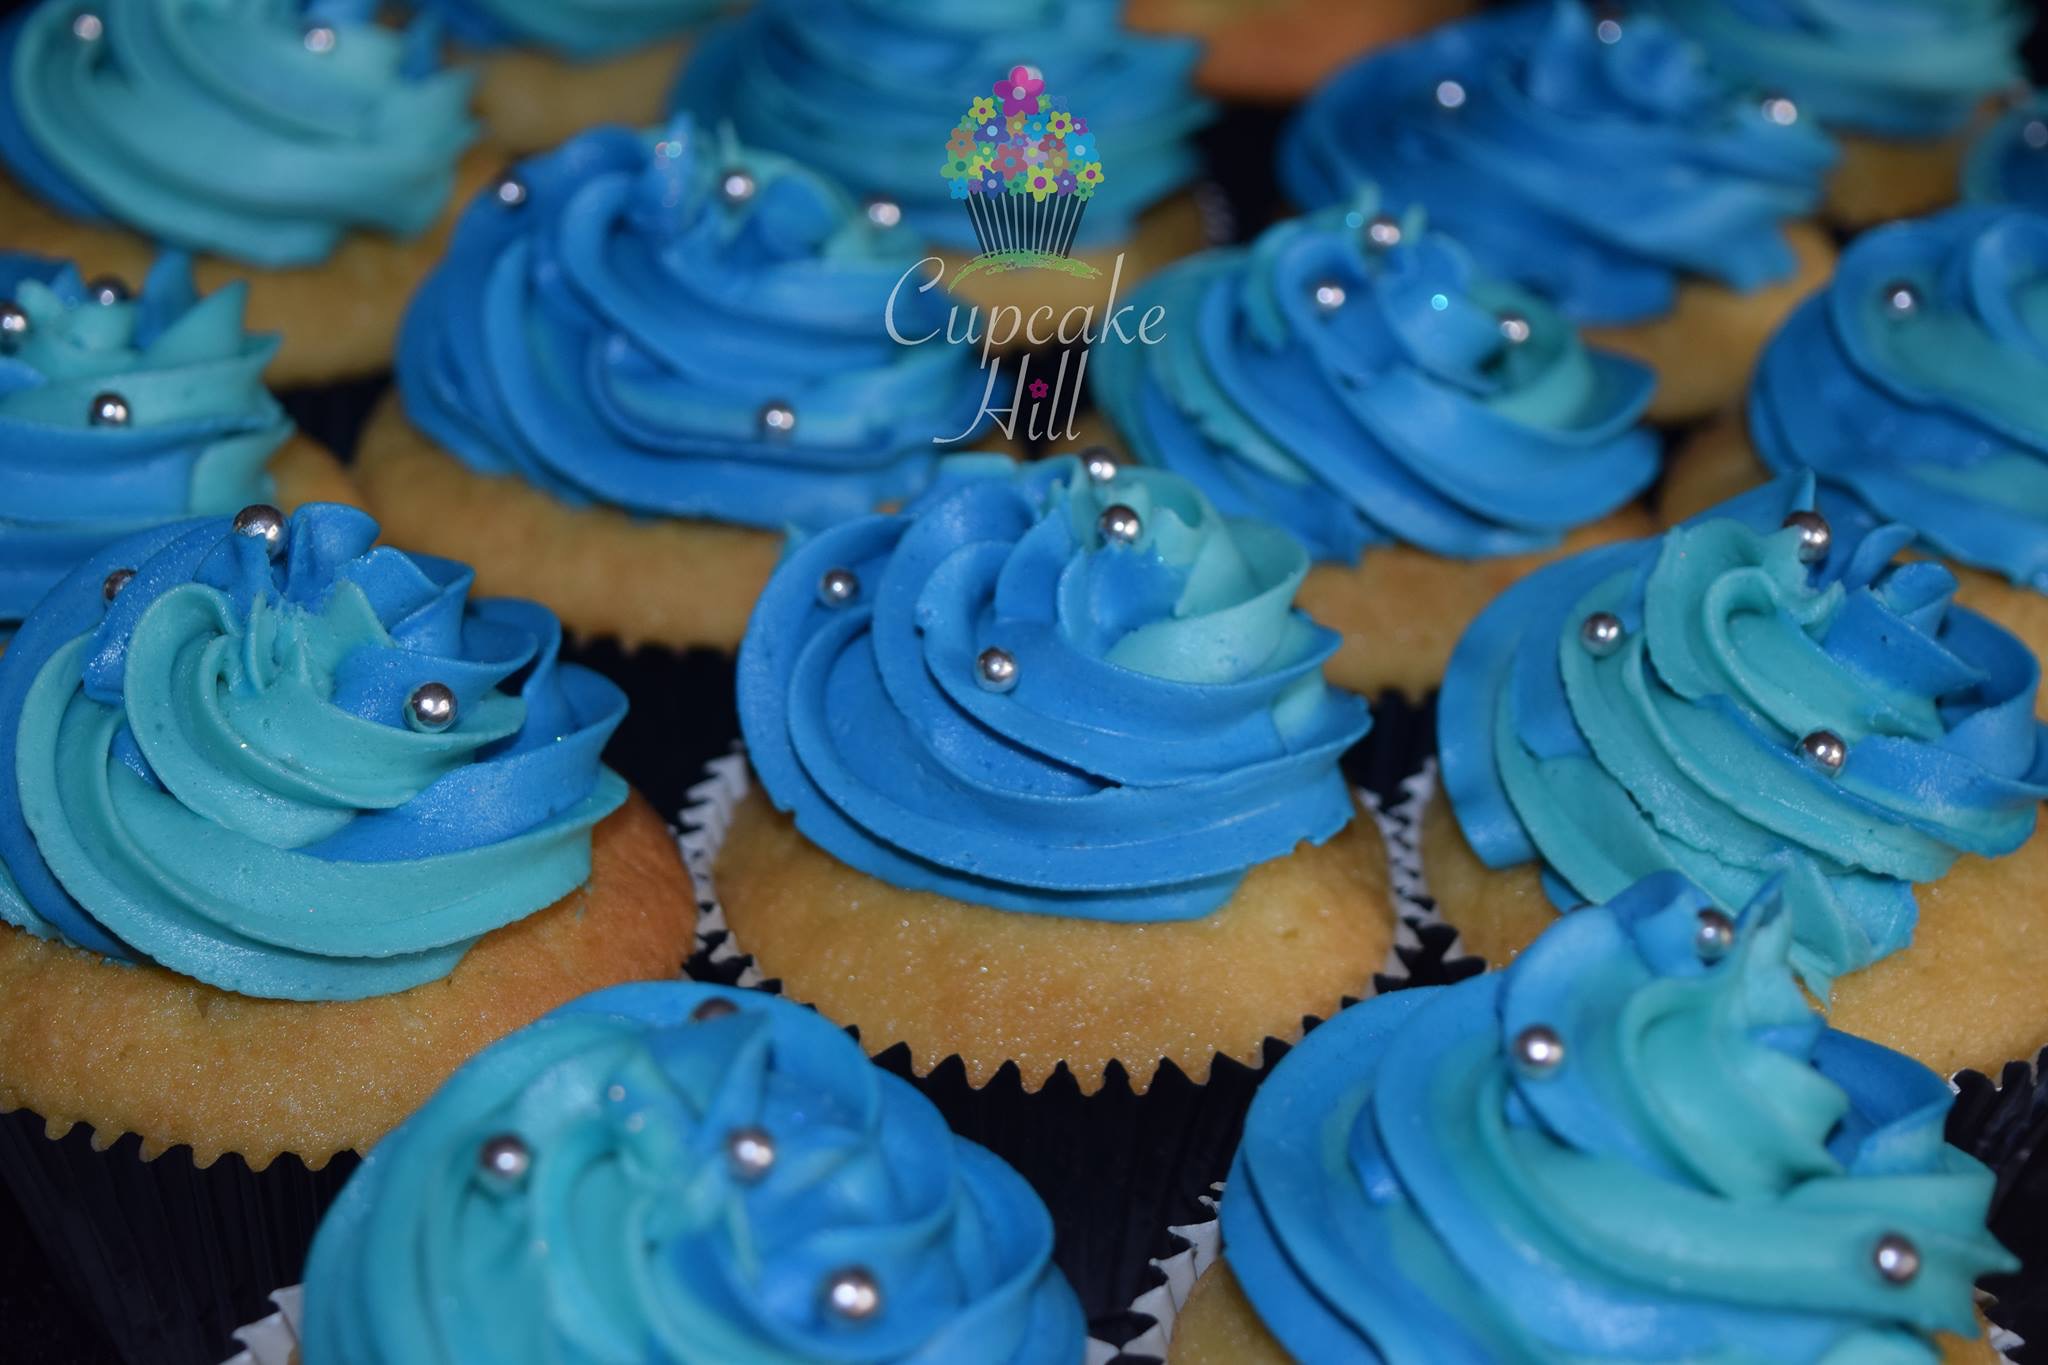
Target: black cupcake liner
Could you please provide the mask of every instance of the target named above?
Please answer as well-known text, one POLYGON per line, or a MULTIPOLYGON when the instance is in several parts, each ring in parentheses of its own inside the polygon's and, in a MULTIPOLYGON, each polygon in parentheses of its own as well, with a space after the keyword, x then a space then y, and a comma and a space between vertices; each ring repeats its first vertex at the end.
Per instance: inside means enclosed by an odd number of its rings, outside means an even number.
POLYGON ((389 371, 357 379, 285 389, 277 395, 288 416, 303 434, 320 444, 345 464, 352 461, 362 431, 380 399, 393 382, 389 371))
MULTIPOLYGON (((232 1332, 261 1313, 272 1289, 297 1281, 320 1218, 358 1162, 353 1153, 340 1154, 317 1172, 287 1154, 259 1173, 231 1154, 202 1169, 194 1165, 189 1148, 178 1147, 150 1161, 141 1158, 139 1137, 127 1134, 103 1150, 93 1150, 91 1129, 79 1124, 58 1140, 47 1137, 43 1118, 23 1109, 0 1117, 0 1169, 49 1280, 96 1328, 101 1340, 43 1344, 68 1363, 103 1359, 135 1365, 216 1365, 233 1352, 232 1332)), ((34 1342, 19 1356, 10 1340, 7 1359, 33 1359, 34 1342)))
POLYGON ((2048 1365, 2048 1049, 2031 1063, 2008 1062, 1998 1081, 1968 1070, 1954 1077, 1958 1097, 1947 1124, 1947 1140, 1989 1165, 1998 1177, 1988 1219, 1991 1230, 2022 1262, 2016 1274, 1987 1278, 1980 1286, 1994 1299, 1986 1308, 1991 1323, 2021 1339, 2004 1353, 2017 1365, 2048 1365))
POLYGON ((689 788, 700 780, 708 762, 732 750, 740 732, 735 696, 735 655, 706 647, 678 650, 652 645, 629 649, 612 638, 568 639, 564 641, 563 659, 589 668, 611 679, 627 694, 628 713, 605 750, 604 759, 662 812, 677 812, 687 804, 689 788))

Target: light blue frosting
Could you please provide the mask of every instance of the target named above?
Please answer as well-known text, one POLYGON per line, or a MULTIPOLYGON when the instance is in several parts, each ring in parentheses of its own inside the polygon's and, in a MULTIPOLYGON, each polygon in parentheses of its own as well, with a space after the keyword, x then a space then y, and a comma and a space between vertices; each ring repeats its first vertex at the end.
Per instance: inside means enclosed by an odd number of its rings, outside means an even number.
POLYGON ((1524 0, 1372 54, 1328 81, 1294 119, 1280 144, 1280 178, 1292 198, 1310 209, 1348 201, 1361 184, 1374 181, 1393 210, 1424 204, 1432 223, 1465 244, 1488 270, 1551 298, 1573 320, 1595 323, 1632 322, 1669 313, 1682 278, 1700 276, 1746 292, 1791 277, 1797 264, 1781 227, 1815 209, 1836 148, 1809 120, 1775 123, 1756 96, 1725 85, 1681 36, 1653 17, 1632 14, 1619 24, 1619 40, 1603 42, 1595 15, 1582 0, 1524 0), (1464 102, 1444 108, 1449 81, 1464 102))
POLYGON ((188 258, 171 252, 157 260, 138 298, 105 304, 92 300, 72 265, 0 250, 0 295, 26 312, 29 330, 16 345, 0 341, 0 632, 22 619, 46 590, 92 553, 134 530, 199 513, 228 512, 273 496, 265 463, 293 430, 260 378, 278 339, 243 330, 244 286, 237 282, 201 300, 193 285, 188 258), (129 422, 121 426, 93 424, 93 402, 102 393, 115 393, 129 405, 129 422))
POLYGON ((672 96, 676 107, 711 125, 728 120, 746 143, 795 156, 859 194, 895 202, 918 238, 971 252, 977 243, 968 213, 940 173, 946 136, 970 102, 1018 64, 1042 67, 1048 95, 1088 125, 1108 174, 1081 223, 1080 245, 1128 239, 1140 213, 1197 178, 1201 163, 1191 137, 1214 113, 1189 84, 1201 50, 1193 40, 1140 35, 1123 26, 1119 0, 845 0, 759 0, 750 11, 705 35, 672 96))
POLYGON ((1222 906, 1251 867, 1336 835, 1354 811, 1337 759, 1370 725, 1363 700, 1325 687, 1320 668, 1339 642, 1290 605, 1309 564, 1301 547, 1279 527, 1225 519, 1190 483, 1163 471, 1131 467, 1098 485, 1071 456, 1018 467, 1000 456, 950 460, 936 487, 906 513, 850 521, 794 546, 757 605, 738 658, 739 711, 750 757, 766 793, 808 839, 843 862, 890 883, 998 908, 1119 921, 1190 919, 1222 906), (980 686, 977 660, 990 647, 1009 652, 1017 668, 1012 691, 980 686), (1138 514, 1141 532, 1130 544, 1106 542, 1099 519, 1118 504, 1138 514), (851 602, 835 606, 819 592, 822 577, 837 567, 853 571, 860 586, 851 602))
POLYGON ((626 786, 598 758, 625 711, 624 695, 598 674, 557 663, 560 625, 543 607, 514 600, 465 601, 473 574, 457 564, 375 547, 377 524, 353 508, 320 503, 291 516, 275 554, 222 517, 176 522, 124 538, 88 560, 42 599, 0 659, 0 918, 116 960, 146 961, 241 995, 310 1000, 353 999, 397 991, 445 976, 479 936, 551 905, 589 879, 591 827, 625 800, 626 786), (439 734, 408 726, 407 698, 428 681, 453 690, 458 716, 439 734), (109 601, 102 584, 123 567, 134 575, 109 601))
POLYGON ((1733 952, 1712 966, 1696 952, 1702 889, 1664 872, 1558 921, 1507 968, 1450 987, 1396 992, 1346 1009, 1284 1057, 1256 1096, 1220 1210, 1228 1262, 1264 1323, 1296 1359, 1416 1365, 1704 1365, 1937 1365, 1936 1331, 1976 1336, 1973 1281, 2018 1265, 1983 1226, 1995 1176, 1942 1138, 1951 1095, 1941 1078, 1909 1058, 1822 1025, 1786 968, 1791 921, 1766 899, 1739 918, 1733 952), (1561 1066, 1532 1076, 1514 1064, 1514 1039, 1534 1024, 1550 1027, 1563 1043, 1561 1066), (1907 1237, 1921 1257, 1918 1275, 1899 1285, 1879 1273, 1873 1252, 1887 1233, 1907 1237))
POLYGON ((1974 143, 1964 171, 1965 197, 1975 201, 2014 204, 2048 212, 2048 93, 2038 92, 2013 107, 1974 143))
POLYGON ((1910 521, 1929 546, 1958 561, 1997 573, 2016 583, 2048 591, 2048 213, 1985 205, 1961 207, 1931 218, 1889 225, 1860 237, 1845 251, 1830 286, 1803 303, 1763 354, 1748 402, 1751 439, 1767 464, 1780 471, 1810 466, 1829 486, 1824 508, 1833 516, 1910 521), (1914 307, 1902 314, 1891 302, 1901 285, 1914 291, 1914 307))
POLYGON ((1787 94, 1829 126, 1891 136, 1928 137, 1950 132, 1967 122, 1983 100, 2022 78, 2019 48, 2032 20, 2021 0, 1646 0, 1646 8, 1656 9, 1703 46, 1719 69, 1750 85, 1787 94))
POLYGON ((611 988, 573 1002, 482 1052, 368 1155, 321 1226, 307 1270, 302 1365, 728 1365, 732 1363, 1080 1365, 1085 1338, 1079 1302, 1051 1261, 1052 1221, 1034 1191, 998 1157, 950 1133, 938 1112, 910 1084, 871 1065, 848 1034, 806 1008, 763 993, 670 982, 611 988), (826 1308, 824 1285, 852 1266, 872 1276, 880 1306, 866 1319, 847 1319, 826 1308), (484 1145, 515 1136, 530 1156, 523 1179, 495 1178, 480 1165, 484 1145), (773 1146, 772 1165, 751 1179, 728 1156, 732 1134, 750 1128, 773 1146))
POLYGON ((318 263, 357 228, 414 236, 437 221, 452 189, 456 160, 475 134, 466 112, 471 75, 433 69, 434 30, 424 25, 402 32, 376 24, 374 0, 41 0, 0 25, 0 167, 54 209, 87 220, 110 220, 167 243, 272 268, 318 263), (88 13, 100 23, 97 36, 81 38, 73 25, 88 13), (333 35, 324 51, 304 37, 316 25, 333 35))
POLYGON ((696 517, 774 529, 828 525, 913 494, 927 482, 938 446, 974 426, 985 385, 971 347, 898 344, 884 325, 892 294, 900 333, 916 337, 946 327, 945 292, 919 293, 914 244, 874 225, 840 190, 782 157, 742 149, 680 120, 665 137, 605 127, 515 168, 526 198, 515 206, 488 189, 464 212, 446 258, 416 295, 401 331, 396 374, 409 418, 445 448, 482 473, 516 475, 572 504, 596 502, 647 514, 696 517), (752 177, 752 195, 735 202, 720 189, 729 170, 752 177), (763 410, 779 403, 796 414, 793 432, 765 426, 763 410))
POLYGON ((730 0, 413 0, 418 9, 437 18, 453 39, 476 48, 537 47, 580 60, 598 59, 623 53, 688 30, 731 7, 730 0))
POLYGON ((1439 704, 1443 785, 1471 847, 1490 868, 1539 861, 1558 906, 1608 899, 1653 871, 1681 871, 1730 911, 1780 877, 1799 969, 1823 996, 1833 979, 1907 947, 1918 916, 1913 884, 1938 880, 1964 852, 1989 857, 2014 851, 2032 834, 2048 781, 2048 747, 2033 713, 2040 666, 2024 645, 1991 621, 1953 605, 1954 575, 1935 562, 1890 563, 1914 535, 1908 527, 1835 525, 1828 558, 1812 567, 1799 559, 1800 531, 1779 528, 1789 513, 1813 507, 1811 475, 1773 482, 1655 539, 1593 550, 1544 569, 1510 588, 1469 629, 1452 656, 1439 704), (1605 658, 1581 642, 1582 624, 1598 611, 1618 616, 1626 634, 1605 658), (1833 775, 1803 754, 1802 739, 1822 730, 1846 741, 1847 761, 1833 775))
POLYGON ((1458 558, 1523 553, 1554 546, 1571 528, 1600 518, 1638 494, 1658 472, 1658 441, 1639 424, 1656 380, 1634 361, 1584 348, 1570 322, 1525 290, 1483 277, 1458 243, 1424 228, 1420 211, 1410 212, 1398 246, 1375 248, 1364 233, 1379 204, 1369 189, 1354 203, 1276 225, 1249 247, 1218 250, 1169 266, 1132 299, 1138 314, 1163 307, 1169 326, 1160 344, 1098 345, 1092 356, 1093 393, 1138 457, 1190 477, 1226 514, 1273 520, 1295 533, 1317 559, 1355 562, 1366 547, 1402 541, 1458 558), (1526 323, 1526 339, 1512 345, 1501 331, 1504 317, 1526 323), (1318 290, 1338 289, 1342 306, 1319 306, 1318 290))

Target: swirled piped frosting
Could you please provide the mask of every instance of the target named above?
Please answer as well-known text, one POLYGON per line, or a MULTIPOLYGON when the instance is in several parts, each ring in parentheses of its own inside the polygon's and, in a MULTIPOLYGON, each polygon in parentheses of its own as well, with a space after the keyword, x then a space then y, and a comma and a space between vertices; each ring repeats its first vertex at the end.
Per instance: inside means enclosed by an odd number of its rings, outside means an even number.
POLYGON ((2027 100, 2017 103, 1981 135, 1972 147, 1965 166, 1963 182, 1965 197, 1973 201, 2019 205, 2048 213, 2048 92, 2036 92, 2027 100))
POLYGON ((906 513, 850 521, 794 546, 757 605, 738 658, 739 709, 750 758, 768 796, 812 842, 850 866, 895 885, 1000 908, 1120 921, 1190 919, 1222 906, 1251 867, 1336 835, 1354 812, 1337 760, 1371 723, 1363 700, 1325 686, 1320 669, 1339 641, 1291 606, 1309 563, 1299 544, 1277 526, 1225 519, 1191 484, 1165 471, 1132 467, 1098 483, 1070 456, 1019 467, 999 456, 949 460, 934 488, 906 513))
MULTIPOLYGON (((589 879, 592 826, 624 801, 625 783, 600 764, 600 750, 626 710, 622 693, 594 672, 557 664, 560 625, 543 607, 515 600, 465 601, 473 574, 461 565, 374 546, 377 524, 353 508, 319 503, 285 519, 274 541, 221 517, 181 521, 126 537, 87 561, 40 601, 0 660, 0 919, 112 959, 153 963, 227 991, 272 998, 354 1000, 443 978, 479 936, 548 906, 589 879), (454 715, 413 704, 427 684, 438 684, 454 715)), ((279 526, 258 513, 244 527, 279 526)))
POLYGON ((452 190, 455 162, 475 133, 466 113, 471 75, 433 68, 434 32, 423 25, 401 33, 378 25, 367 0, 220 0, 200 6, 182 0, 41 0, 0 27, 0 163, 24 187, 61 212, 92 220, 110 220, 167 243, 274 268, 324 260, 346 234, 361 228, 411 236, 435 223, 452 190))
POLYGON ((263 384, 260 373, 277 347, 275 336, 249 334, 243 329, 241 283, 199 298, 185 256, 168 252, 155 263, 139 297, 100 303, 70 264, 0 250, 0 300, 13 303, 23 331, 0 335, 0 505, 0 633, 23 618, 43 593, 89 555, 136 529, 197 514, 232 511, 273 494, 265 463, 291 433, 291 423, 263 384))
POLYGON ((1658 470, 1656 438, 1638 424, 1656 381, 1646 367, 1584 347, 1572 325, 1533 294, 1481 276, 1460 245, 1425 230, 1418 210, 1404 223, 1376 216, 1377 197, 1368 190, 1354 205, 1283 222, 1247 248, 1220 249, 1171 266, 1147 282, 1132 304, 1140 316, 1155 306, 1176 322, 1159 345, 1098 345, 1093 355, 1093 392, 1139 458, 1188 476, 1227 514, 1276 521, 1299 536, 1318 560, 1355 561, 1368 546, 1400 541, 1459 558, 1524 552, 1552 546, 1571 528, 1598 519, 1641 492, 1658 470))
POLYGON ((1984 100, 2023 78, 2019 47, 2032 21, 2019 0, 1666 0, 1647 0, 1645 7, 1657 11, 1704 47, 1717 68, 1752 86, 1788 95, 1828 125, 1891 136, 1933 136, 1952 131, 1967 121, 1984 100))
POLYGON ((2022 643, 1989 620, 1954 605, 1955 576, 1937 562, 1890 563, 1914 535, 1906 526, 1834 527, 1824 559, 1811 563, 1813 538, 1786 518, 1814 507, 1811 475, 1771 483, 1654 539, 1575 555, 1512 586, 1471 627, 1453 654, 1439 704, 1443 785, 1472 850, 1495 869, 1537 861, 1559 907, 1610 898, 1653 871, 1681 871, 1728 911, 1744 906, 1770 880, 1781 877, 1800 971, 1824 994, 1833 979, 1908 946, 1918 917, 1913 885, 1940 879, 1962 853, 1995 856, 2016 850, 2032 833, 2048 779, 2048 748, 2033 712, 2040 666, 2022 643))
POLYGON ((898 344, 884 319, 912 338, 946 327, 944 291, 923 291, 912 244, 874 225, 842 191, 784 158, 747 150, 680 120, 665 136, 599 128, 517 167, 512 180, 479 196, 462 217, 446 258, 418 292, 401 329, 396 376, 411 421, 475 470, 518 476, 564 500, 772 528, 827 525, 913 494, 927 482, 939 443, 975 428, 984 387, 971 347, 898 344))
POLYGON ((616 55, 683 32, 730 8, 729 0, 413 0, 419 10, 437 17, 451 37, 466 45, 486 49, 512 46, 537 47, 583 61, 616 55))
POLYGON ((1491 272, 1532 288, 1581 322, 1629 322, 1669 312, 1681 279, 1697 275, 1745 292, 1790 277, 1796 262, 1781 228, 1813 210, 1836 149, 1810 120, 1778 121, 1769 103, 1727 86, 1680 35, 1652 16, 1600 21, 1582 0, 1525 0, 1372 54, 1330 80, 1313 96, 1284 134, 1279 157, 1282 182, 1297 202, 1312 208, 1347 202, 1362 183, 1374 182, 1394 212, 1425 204, 1432 223, 1467 246, 1491 272))
POLYGON ((1079 1365, 1085 1335, 1078 1300, 1051 1261, 1052 1221, 1036 1193, 1002 1160, 951 1133, 936 1109, 906 1082, 871 1065, 847 1033, 805 1008, 763 993, 672 982, 611 988, 573 1002, 482 1052, 367 1156, 320 1227, 307 1270, 303 1365, 588 1365, 624 1361, 709 1365, 746 1361, 859 1365, 976 1360, 998 1365, 1079 1365))
POLYGON ((1201 165, 1191 137, 1214 113, 1189 83, 1201 50, 1193 40, 1139 35, 1123 25, 1119 6, 1099 0, 1032 0, 992 7, 981 0, 762 0, 749 11, 706 34, 672 95, 675 107, 712 126, 728 120, 746 143, 791 155, 834 176, 858 195, 894 204, 919 239, 971 252, 977 245, 971 222, 953 199, 964 179, 942 177, 943 152, 934 140, 957 121, 962 100, 987 94, 990 82, 1022 64, 1037 63, 1060 96, 1051 112, 1082 116, 1103 160, 1115 160, 1078 232, 1080 245, 1126 240, 1140 213, 1195 180, 1201 165))
POLYGON ((1952 1095, 1940 1077, 1909 1058, 1822 1025, 1786 968, 1792 921, 1767 899, 1733 921, 1733 943, 1716 959, 1729 924, 1702 925, 1703 890, 1665 872, 1561 919, 1505 969, 1452 986, 1395 992, 1346 1009, 1283 1058, 1254 1101, 1220 1210, 1228 1262, 1269 1329, 1296 1358, 1415 1365, 1611 1361, 1656 1365, 1709 1361, 1936 1365, 1935 1332, 1977 1335, 1972 1282, 2018 1264, 1984 1227, 1994 1174, 1942 1137, 1952 1095), (1555 1046, 1523 1061, 1537 1037, 1555 1046), (1909 1252, 1918 1270, 1896 1274, 1909 1252))

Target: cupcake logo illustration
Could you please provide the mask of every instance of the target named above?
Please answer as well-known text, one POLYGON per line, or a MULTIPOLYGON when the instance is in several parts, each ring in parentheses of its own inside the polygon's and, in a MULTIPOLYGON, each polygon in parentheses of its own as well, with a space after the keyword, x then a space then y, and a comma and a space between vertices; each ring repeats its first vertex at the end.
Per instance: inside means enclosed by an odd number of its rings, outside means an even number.
POLYGON ((1068 255, 1089 204, 1105 179, 1097 141, 1084 116, 1047 90, 1044 74, 1034 66, 1018 65, 994 82, 989 94, 977 97, 951 131, 941 172, 971 221, 982 252, 956 272, 954 284, 977 273, 1032 269, 1054 270, 1084 278, 1096 277, 1097 269, 1068 255))

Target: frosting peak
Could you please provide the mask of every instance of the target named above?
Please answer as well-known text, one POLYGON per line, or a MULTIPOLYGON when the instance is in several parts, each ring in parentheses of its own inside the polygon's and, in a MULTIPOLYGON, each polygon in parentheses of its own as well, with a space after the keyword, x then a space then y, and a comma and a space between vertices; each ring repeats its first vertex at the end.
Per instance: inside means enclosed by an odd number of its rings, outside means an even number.
POLYGON ((1125 921, 1194 918, 1223 905, 1250 867, 1335 835, 1352 816, 1352 800, 1336 760, 1370 725, 1363 700, 1325 687, 1320 669, 1338 641, 1290 606, 1308 565, 1300 546, 1275 526, 1227 520, 1190 484, 1164 471, 1130 468, 1099 484, 1071 456, 1024 466, 988 455, 948 461, 933 489, 905 513, 844 523, 795 546, 760 599, 739 656, 740 713, 751 759, 768 795, 812 841, 847 864, 893 884, 1005 909, 1125 921), (823 578, 837 568, 853 574, 852 596, 821 594, 823 578))
POLYGON ((1787 963, 1792 924, 1767 895, 1735 921, 1732 949, 1715 961, 1699 953, 1702 889, 1664 872, 1559 920, 1506 969, 1452 987, 1398 992, 1351 1007, 1314 1032, 1279 1064, 1253 1104, 1220 1213, 1230 1264, 1268 1326, 1296 1358, 1440 1365, 1581 1360, 1936 1363, 1935 1331, 1974 1335, 1973 1281, 2017 1265, 1983 1226, 1994 1176, 1941 1137, 1951 1095, 1940 1077, 1904 1056, 1824 1027, 1802 998, 1787 963), (1881 1272, 1875 1252, 1885 1238, 1904 1238, 1919 1255, 1919 1272, 1903 1283, 1881 1272), (1519 1060, 1535 1028, 1550 1030, 1544 1066, 1519 1060))
POLYGON ((315 504, 282 523, 273 546, 218 517, 170 524, 117 541, 56 586, 29 617, 0 660, 0 917, 32 932, 117 958, 150 961, 228 991, 289 999, 347 999, 389 993, 444 976, 480 935, 546 907, 588 879, 591 827, 625 799, 625 784, 598 761, 626 706, 616 687, 589 671, 558 665, 559 623, 535 603, 465 600, 472 576, 463 566, 375 547, 376 523, 349 507, 315 504), (414 694, 435 683, 453 700, 453 721, 414 714, 414 694))

